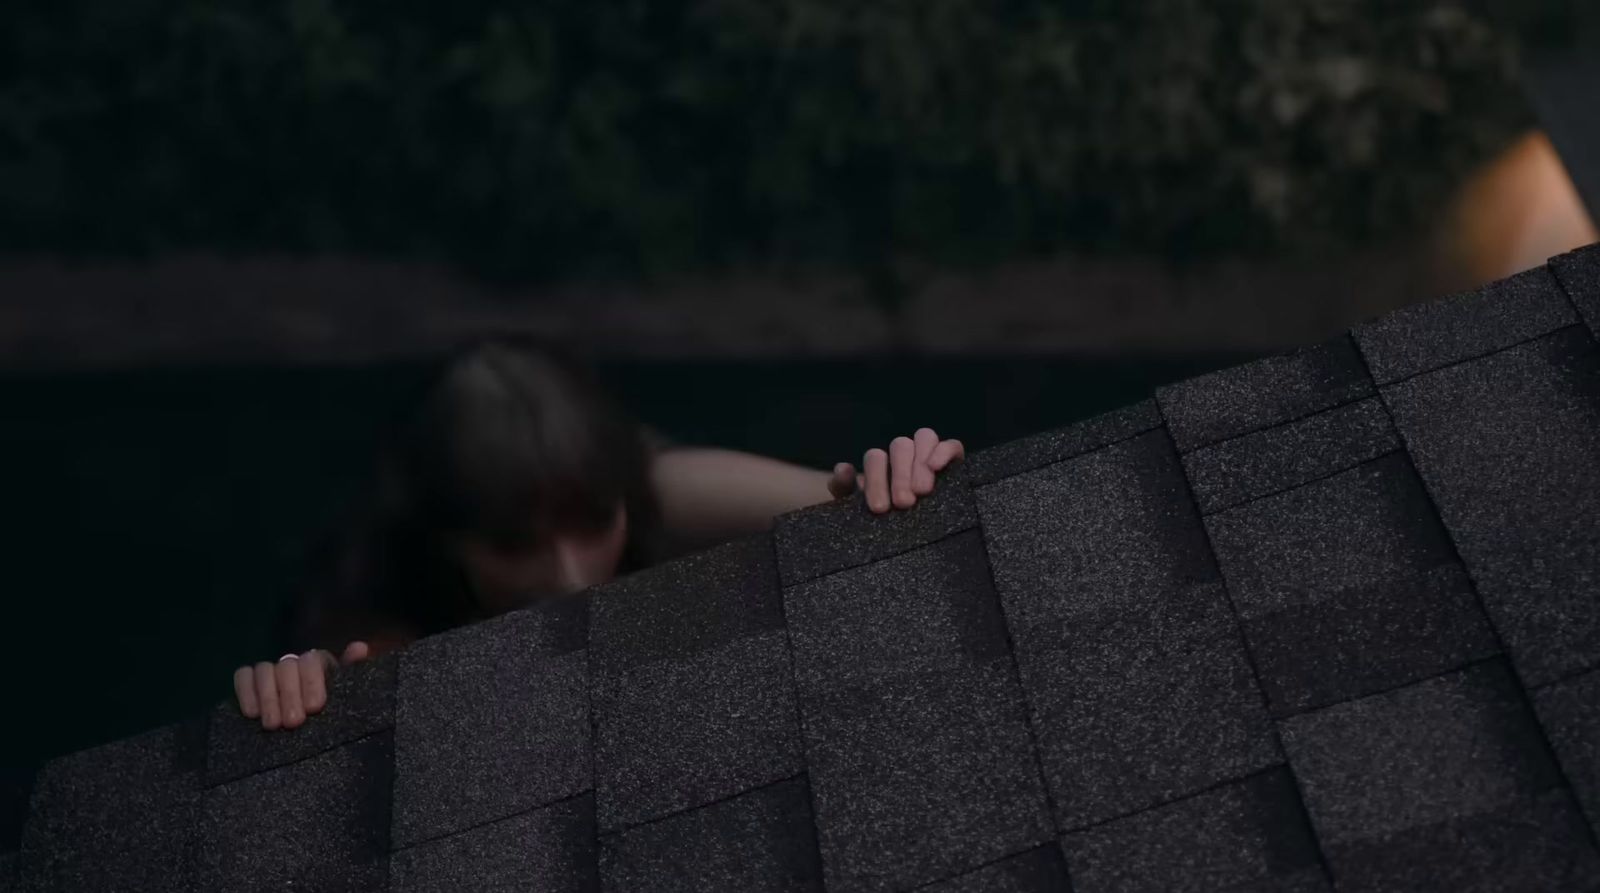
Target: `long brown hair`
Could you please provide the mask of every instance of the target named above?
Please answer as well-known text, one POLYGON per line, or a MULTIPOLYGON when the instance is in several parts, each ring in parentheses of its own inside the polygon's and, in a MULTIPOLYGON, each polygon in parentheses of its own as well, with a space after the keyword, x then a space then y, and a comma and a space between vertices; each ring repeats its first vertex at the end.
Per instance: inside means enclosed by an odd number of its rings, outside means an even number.
POLYGON ((619 572, 634 570, 658 558, 659 509, 649 485, 650 448, 642 427, 611 398, 576 357, 548 343, 499 341, 476 344, 451 358, 395 432, 378 460, 369 496, 351 524, 322 550, 319 569, 294 605, 289 632, 295 644, 338 648, 347 640, 371 635, 374 625, 420 637, 487 616, 451 544, 465 536, 506 549, 533 548, 554 530, 595 530, 610 522, 619 503, 626 508, 629 530, 619 572))

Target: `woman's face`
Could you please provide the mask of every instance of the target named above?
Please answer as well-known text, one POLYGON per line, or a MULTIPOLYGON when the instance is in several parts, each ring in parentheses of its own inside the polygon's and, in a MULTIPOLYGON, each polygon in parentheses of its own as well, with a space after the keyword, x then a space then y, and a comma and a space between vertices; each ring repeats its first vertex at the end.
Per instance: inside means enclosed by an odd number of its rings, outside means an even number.
POLYGON ((625 507, 619 504, 611 524, 603 530, 571 533, 557 532, 536 547, 524 550, 509 550, 475 539, 461 540, 459 552, 478 599, 489 612, 496 614, 522 607, 541 597, 571 594, 614 578, 627 538, 627 516, 625 507))

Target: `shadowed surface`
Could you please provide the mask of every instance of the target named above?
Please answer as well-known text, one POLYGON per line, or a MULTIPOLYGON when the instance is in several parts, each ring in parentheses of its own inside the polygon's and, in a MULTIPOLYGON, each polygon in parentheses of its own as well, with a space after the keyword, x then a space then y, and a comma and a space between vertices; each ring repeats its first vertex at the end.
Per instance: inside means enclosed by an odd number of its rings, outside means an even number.
POLYGON ((1600 349, 1587 325, 1597 250, 1593 247, 1513 280, 1360 327, 1352 336, 1161 389, 1155 400, 978 453, 942 476, 937 494, 906 513, 873 518, 858 497, 783 517, 772 533, 734 542, 595 588, 586 599, 522 611, 418 642, 387 664, 339 678, 341 703, 296 734, 253 733, 223 705, 209 717, 50 761, 35 782, 26 825, 0 843, 0 890, 10 874, 26 889, 394 889, 949 891, 1339 890, 1571 890, 1600 877, 1595 831, 1600 795, 1600 349))

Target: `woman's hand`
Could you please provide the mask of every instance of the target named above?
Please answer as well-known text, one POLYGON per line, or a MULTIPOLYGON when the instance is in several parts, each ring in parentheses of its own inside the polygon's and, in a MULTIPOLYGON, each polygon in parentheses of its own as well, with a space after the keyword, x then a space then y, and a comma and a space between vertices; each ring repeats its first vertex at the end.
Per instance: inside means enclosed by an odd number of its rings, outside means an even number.
POLYGON ((264 730, 293 729, 303 724, 307 716, 317 714, 325 707, 327 699, 326 675, 330 670, 366 659, 371 652, 367 642, 356 641, 346 646, 341 657, 336 659, 332 652, 319 649, 296 655, 285 655, 276 663, 263 662, 239 668, 234 675, 234 687, 241 713, 249 719, 259 719, 264 730))
POLYGON ((863 460, 864 473, 858 474, 853 464, 841 462, 835 466, 828 488, 835 498, 844 498, 863 488, 869 509, 876 514, 888 512, 891 508, 908 509, 915 505, 917 498, 933 493, 936 473, 941 471, 953 460, 964 456, 964 448, 959 440, 941 440, 932 429, 924 427, 916 431, 913 437, 897 437, 891 443, 888 451, 877 448, 866 451, 863 460))

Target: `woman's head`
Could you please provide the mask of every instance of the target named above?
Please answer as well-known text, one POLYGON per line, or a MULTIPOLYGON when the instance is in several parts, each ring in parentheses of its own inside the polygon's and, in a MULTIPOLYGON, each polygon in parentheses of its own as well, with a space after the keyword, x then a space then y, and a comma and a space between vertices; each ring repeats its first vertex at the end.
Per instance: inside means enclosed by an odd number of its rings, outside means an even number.
POLYGON ((449 362, 400 429, 380 462, 375 505, 343 587, 365 588, 374 613, 387 614, 424 634, 517 607, 542 597, 569 594, 646 562, 644 545, 658 518, 649 486, 649 452, 639 425, 618 407, 576 363, 549 348, 499 342, 480 345, 449 362))

